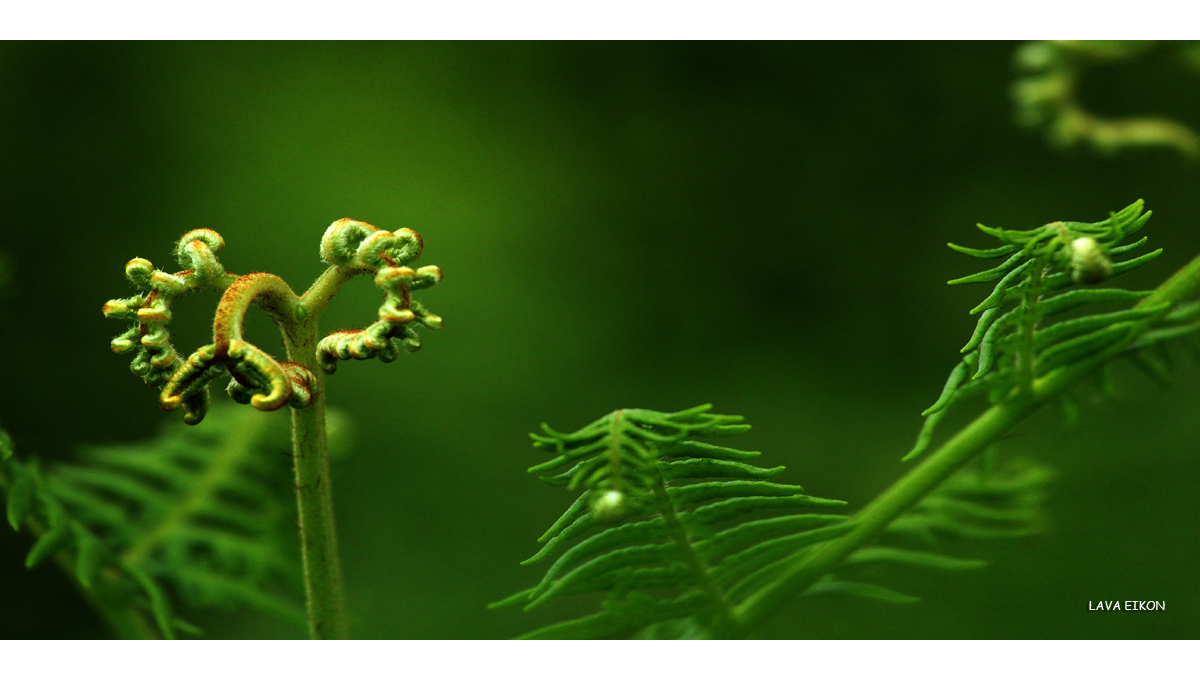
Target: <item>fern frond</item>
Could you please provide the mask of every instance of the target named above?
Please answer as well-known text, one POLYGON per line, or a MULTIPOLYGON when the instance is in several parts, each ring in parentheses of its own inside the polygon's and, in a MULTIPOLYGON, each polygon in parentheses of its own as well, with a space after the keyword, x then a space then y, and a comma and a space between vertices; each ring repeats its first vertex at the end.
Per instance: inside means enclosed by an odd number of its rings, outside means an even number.
MULTIPOLYGON (((935 426, 948 412, 974 394, 988 393, 995 402, 1032 388, 1033 382, 1058 368, 1096 354, 1125 339, 1136 322, 1164 313, 1168 305, 1155 305, 1093 313, 1057 321, 1058 316, 1089 304, 1127 304, 1142 300, 1152 292, 1115 288, 1068 288, 1099 283, 1135 269, 1159 257, 1162 249, 1114 263, 1112 257, 1129 253, 1146 243, 1146 237, 1125 245, 1119 244, 1142 230, 1151 215, 1140 200, 1096 223, 1054 222, 1027 231, 979 228, 1007 244, 993 250, 977 250, 951 245, 953 249, 977 257, 1013 254, 997 267, 948 282, 952 284, 998 281, 991 294, 970 313, 982 313, 969 341, 960 351, 965 355, 953 369, 937 401, 921 414, 927 418, 914 447, 903 459, 908 460, 922 453, 930 444, 935 426)), ((1166 321, 1168 330, 1147 333, 1150 342, 1189 332, 1188 320, 1166 321)))
POLYGON ((1151 116, 1108 118, 1088 110, 1078 99, 1079 83, 1085 73, 1096 65, 1121 61, 1146 60, 1147 53, 1171 54, 1175 61, 1195 67, 1195 47, 1190 41, 1162 42, 1159 48, 1151 41, 1040 41, 1026 44, 1017 52, 1016 59, 1021 75, 1012 88, 1019 122, 1025 126, 1043 128, 1051 144, 1066 146, 1085 143, 1104 153, 1112 153, 1125 148, 1158 146, 1172 148, 1191 159, 1200 158, 1200 140, 1195 131, 1178 121, 1163 117, 1151 116))
POLYGON ((23 524, 40 535, 26 560, 30 568, 50 557, 56 557, 98 601, 103 614, 122 610, 154 620, 164 638, 192 629, 173 614, 179 606, 194 607, 244 605, 303 624, 303 610, 297 603, 298 575, 293 522, 290 515, 288 445, 284 423, 259 411, 228 408, 214 408, 208 428, 168 427, 158 439, 136 444, 85 448, 76 463, 53 466, 43 475, 35 463, 23 464, 13 458, 4 462, 4 484, 8 497, 8 518, 15 528, 23 524))
POLYGON ((845 502, 804 495, 802 487, 772 481, 784 468, 762 468, 751 463, 759 454, 690 439, 732 436, 749 428, 741 417, 710 414, 711 404, 675 413, 630 409, 614 412, 573 433, 563 434, 543 425, 543 433, 532 435, 535 447, 557 454, 552 460, 529 469, 536 475, 567 468, 565 472, 541 476, 544 481, 582 491, 579 497, 540 540, 547 545, 525 563, 539 562, 558 555, 539 584, 491 606, 538 607, 564 596, 598 592, 608 593, 602 613, 536 631, 527 637, 588 637, 630 635, 659 622, 695 617, 703 628, 728 618, 730 605, 725 594, 797 550, 846 533, 851 527, 844 515, 827 513, 845 502), (754 518, 750 513, 775 510, 775 516, 754 518))
MULTIPOLYGON (((523 565, 554 559, 539 584, 493 604, 493 608, 521 605, 528 611, 565 596, 599 593, 607 595, 600 613, 533 631, 526 638, 645 636, 697 637, 733 631, 733 609, 773 579, 800 555, 851 531, 855 525, 849 517, 829 512, 845 502, 804 495, 801 486, 772 481, 784 468, 765 469, 746 462, 759 454, 685 439, 689 436, 719 436, 747 428, 740 417, 707 415, 708 405, 675 414, 628 410, 615 412, 574 433, 562 434, 543 426, 544 434, 534 435, 535 446, 559 454, 552 461, 530 468, 535 474, 563 467, 588 470, 592 460, 621 464, 607 475, 572 473, 567 484, 583 488, 581 495, 539 540, 546 545, 523 565), (590 500, 597 494, 613 493, 618 474, 625 485, 620 493, 639 500, 626 506, 621 517, 590 500)), ((853 554, 845 566, 852 570, 859 564, 890 562, 950 569, 978 567, 980 562, 894 546, 876 545, 853 554)), ((912 524, 942 522, 941 530, 981 533, 985 528, 932 501, 913 510, 912 524)), ((832 577, 810 588, 809 595, 838 592, 897 601, 915 600, 878 586, 832 577)), ((957 499, 970 484, 961 481, 947 487, 946 499, 957 499)), ((562 475, 542 477, 551 484, 561 485, 562 475)))
POLYGON ((970 539, 982 539, 1025 536, 1039 533, 1044 523, 1042 508, 1046 485, 1053 477, 1049 468, 1028 460, 1019 460, 1000 465, 977 465, 961 470, 919 502, 907 513, 891 523, 884 534, 889 538, 926 547, 937 544, 940 538, 951 536, 970 539))
POLYGON ((570 466, 565 472, 540 478, 553 485, 564 485, 573 490, 583 486, 591 491, 588 498, 590 514, 599 521, 615 521, 630 513, 634 513, 653 498, 655 463, 660 456, 690 454, 691 458, 725 461, 745 461, 759 455, 685 440, 691 436, 711 438, 731 436, 748 429, 741 417, 709 414, 710 404, 688 410, 669 414, 637 409, 620 410, 608 415, 569 435, 556 432, 543 423, 544 434, 531 434, 535 447, 559 454, 551 460, 530 468, 529 472, 538 474, 570 466))
POLYGON ((861 581, 864 577, 875 575, 880 565, 959 571, 981 568, 988 564, 982 560, 957 557, 933 551, 943 548, 948 539, 991 539, 1024 537, 1039 532, 1044 524, 1042 506, 1045 486, 1053 476, 1048 468, 1026 459, 999 464, 985 462, 959 471, 908 511, 888 525, 876 543, 860 548, 851 554, 829 574, 805 591, 804 596, 843 594, 872 598, 895 604, 915 603, 919 598, 861 581))

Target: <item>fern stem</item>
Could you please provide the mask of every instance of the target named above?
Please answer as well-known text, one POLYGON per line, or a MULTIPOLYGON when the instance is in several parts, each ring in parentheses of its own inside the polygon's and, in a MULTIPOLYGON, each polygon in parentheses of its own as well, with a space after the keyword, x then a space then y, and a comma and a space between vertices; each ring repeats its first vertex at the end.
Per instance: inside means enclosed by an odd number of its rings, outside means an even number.
POLYGON ((342 285, 357 275, 364 273, 364 270, 345 266, 331 266, 326 269, 300 297, 297 313, 297 318, 305 320, 313 316, 318 316, 325 306, 330 302, 342 285))
POLYGON ((733 620, 733 612, 721 588, 710 576, 708 567, 703 561, 690 542, 685 529, 679 519, 656 465, 655 467, 653 488, 657 505, 663 517, 668 534, 677 546, 694 578, 712 604, 714 617, 713 626, 719 629, 727 627, 733 620))
POLYGON ((316 359, 316 346, 318 338, 317 313, 313 313, 283 329, 289 361, 300 363, 316 377, 312 403, 306 408, 292 409, 293 448, 302 548, 304 577, 310 637, 314 639, 347 639, 348 629, 342 575, 335 531, 325 417, 325 376, 316 359))
POLYGON ((735 607, 733 621, 735 628, 743 631, 761 623, 794 596, 800 594, 863 545, 877 537, 888 525, 982 451, 1005 435, 1010 429, 1079 380, 1113 359, 1175 306, 1200 292, 1200 256, 1197 256, 1136 306, 1142 308, 1165 304, 1164 310, 1134 323, 1123 341, 1080 361, 1063 367, 1035 381, 1032 390, 1016 393, 1007 400, 990 408, 961 430, 935 452, 885 491, 855 516, 856 527, 848 534, 825 544, 812 554, 799 556, 771 582, 735 607))
POLYGON ((1044 267, 1040 261, 1034 264, 1023 298, 1017 359, 1018 385, 1021 390, 1027 392, 1032 391, 1035 379, 1034 364, 1034 338, 1038 317, 1037 308, 1044 290, 1043 279, 1044 267))
POLYGON ((236 473, 237 469, 254 449, 260 435, 268 421, 262 418, 252 417, 257 413, 247 412, 241 418, 240 436, 232 439, 209 465, 191 488, 186 490, 179 503, 173 506, 170 511, 157 522, 153 529, 144 534, 124 551, 121 557, 126 562, 136 565, 158 548, 163 540, 173 534, 180 527, 195 517, 216 493, 219 486, 236 473))

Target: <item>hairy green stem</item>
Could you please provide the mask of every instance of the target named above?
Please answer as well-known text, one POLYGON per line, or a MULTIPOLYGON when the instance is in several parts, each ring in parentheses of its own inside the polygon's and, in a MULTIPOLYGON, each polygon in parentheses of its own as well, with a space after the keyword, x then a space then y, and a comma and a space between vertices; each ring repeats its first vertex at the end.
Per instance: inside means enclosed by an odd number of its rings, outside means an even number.
MULTIPOLYGON (((307 308, 307 315, 284 328, 284 337, 289 361, 301 364, 316 377, 312 403, 304 409, 292 409, 293 449, 306 596, 310 638, 316 639, 347 639, 348 631, 343 583, 335 529, 325 417, 325 376, 316 359, 316 346, 319 339, 317 323, 320 310, 333 294, 332 290, 320 297, 320 302, 307 308)), ((336 279, 333 289, 350 277, 336 279)), ((328 283, 324 274, 317 283, 328 283)))
POLYGON ((354 277, 366 271, 347 266, 332 266, 327 268, 300 298, 296 316, 303 321, 311 316, 317 316, 332 299, 342 285, 354 277))
POLYGON ((825 544, 815 551, 798 557, 770 583, 734 608, 734 628, 743 632, 761 623, 794 596, 806 590, 856 550, 875 538, 892 522, 987 447, 1001 438, 1013 427, 1076 382, 1112 359, 1175 306, 1200 292, 1200 256, 1197 256, 1136 306, 1143 308, 1167 303, 1164 310, 1134 324, 1124 340, 1084 360, 1061 368, 1035 381, 1032 390, 1023 393, 1018 391, 1006 401, 992 407, 952 437, 935 452, 885 491, 855 516, 855 530, 825 544))
MULTIPOLYGON (((348 632, 343 584, 335 530, 325 419, 325 384, 324 373, 316 358, 320 313, 339 287, 357 272, 349 268, 329 267, 301 298, 278 276, 263 273, 247 275, 236 280, 224 293, 214 324, 214 345, 218 353, 229 352, 241 339, 245 316, 251 304, 256 303, 270 314, 283 333, 288 361, 304 366, 312 376, 312 401, 307 407, 291 409, 295 475, 309 631, 312 639, 346 639, 348 632)), ((268 358, 262 361, 268 367, 274 367, 283 382, 282 372, 274 361, 268 358)), ((255 395, 253 403, 266 400, 260 395, 255 395)))

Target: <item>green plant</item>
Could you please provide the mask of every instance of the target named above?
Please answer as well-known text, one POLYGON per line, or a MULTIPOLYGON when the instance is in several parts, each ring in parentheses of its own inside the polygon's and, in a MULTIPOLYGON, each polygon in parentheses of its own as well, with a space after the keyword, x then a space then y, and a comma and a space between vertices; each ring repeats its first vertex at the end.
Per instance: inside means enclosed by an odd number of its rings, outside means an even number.
POLYGON ((246 605, 303 625, 304 612, 291 595, 300 582, 286 485, 290 445, 283 422, 267 414, 223 405, 215 410, 204 429, 171 425, 156 439, 138 444, 86 448, 77 464, 61 464, 44 471, 36 461, 21 463, 13 456, 10 442, 4 442, 0 484, 8 496, 7 519, 15 530, 23 525, 37 537, 25 563, 31 568, 51 558, 60 564, 110 627, 120 636, 136 638, 198 634, 197 629, 177 615, 173 599, 188 607, 246 605))
MULTIPOLYGON (((421 348, 415 324, 438 330, 443 320, 412 299, 409 291, 434 285, 443 277, 438 267, 407 268, 422 252, 422 237, 408 229, 388 233, 364 222, 342 218, 327 229, 320 245, 321 259, 330 266, 299 296, 280 278, 264 272, 239 276, 225 271, 215 255, 225 244, 217 232, 202 228, 185 233, 174 250, 182 271, 169 273, 138 257, 128 263, 124 272, 140 293, 104 304, 103 313, 110 318, 130 320, 130 329, 111 341, 114 352, 133 354, 131 370, 149 385, 161 388, 159 403, 164 410, 184 409, 187 424, 200 424, 209 410, 208 382, 229 374, 228 392, 235 401, 266 411, 292 406, 292 441, 309 633, 314 639, 347 637, 343 587, 334 526, 327 443, 324 374, 335 372, 338 360, 378 358, 389 363, 403 350, 411 352, 421 348), (338 330, 321 338, 318 325, 321 313, 343 284, 362 273, 371 273, 386 296, 374 323, 364 329, 338 330), (208 289, 223 291, 214 317, 213 343, 200 347, 184 361, 172 346, 167 328, 173 302, 185 294, 208 289), (267 312, 281 330, 288 359, 280 362, 243 338, 243 322, 253 304, 267 312)), ((170 517, 188 517, 190 500, 156 498, 117 474, 60 470, 51 485, 41 482, 35 468, 13 464, 10 518, 26 519, 45 530, 29 559, 32 563, 57 552, 74 531, 75 547, 62 559, 79 561, 80 582, 90 586, 97 553, 89 532, 100 530, 116 558, 113 564, 145 589, 164 635, 171 635, 173 625, 163 595, 148 577, 162 572, 185 587, 211 587, 213 580, 187 581, 185 558, 144 565, 154 544, 133 521, 133 516, 116 514, 107 504, 86 502, 79 475, 91 483, 162 506, 141 510, 170 517), (64 509, 74 501, 79 520, 65 514, 64 509), (30 513, 32 497, 39 500, 43 513, 30 513)), ((238 552, 222 542, 229 536, 215 536, 210 548, 215 560, 237 562, 259 574, 265 569, 265 557, 252 550, 238 552)), ((185 477, 190 468, 151 457, 126 458, 122 472, 149 473, 145 465, 169 477, 185 477)), ((117 466, 109 456, 95 462, 117 466)), ((232 522, 238 512, 222 515, 232 522)), ((234 594, 233 584, 222 595, 234 594)))
POLYGON ((979 228, 1002 243, 985 251, 950 244, 957 251, 982 259, 1006 258, 1001 265, 949 283, 996 283, 992 293, 971 312, 981 317, 938 401, 929 410, 917 444, 904 460, 918 456, 928 447, 938 420, 973 396, 987 395, 993 405, 853 517, 805 512, 743 522, 739 514, 755 510, 833 507, 842 503, 803 495, 800 487, 767 482, 783 471, 747 464, 759 454, 696 442, 689 437, 729 436, 745 429, 740 417, 710 415, 706 406, 676 413, 621 409, 569 435, 545 427, 533 444, 558 455, 529 471, 536 474, 567 468, 542 480, 583 493, 541 539, 547 545, 526 563, 538 562, 578 539, 552 564, 540 584, 493 605, 536 607, 561 595, 607 592, 601 613, 534 631, 529 637, 598 636, 743 637, 793 597, 843 591, 902 603, 911 599, 880 587, 848 580, 842 575, 864 562, 887 561, 953 569, 973 567, 979 563, 887 544, 894 535, 922 536, 927 543, 937 530, 979 537, 1028 533, 1037 527, 1036 504, 1048 472, 1036 464, 997 464, 992 453, 975 469, 967 465, 1048 401, 1065 398, 1069 387, 1124 355, 1156 374, 1167 341, 1194 337, 1200 326, 1200 301, 1187 300, 1200 292, 1200 256, 1152 292, 1089 287, 1148 263, 1161 251, 1115 262, 1111 258, 1133 251, 1147 240, 1119 245, 1142 228, 1150 217, 1139 201, 1098 223, 1055 222, 1027 231, 979 228), (1133 307, 1056 319, 1087 304, 1129 304, 1133 307))
MULTIPOLYGON (((983 562, 956 555, 942 537, 1021 537, 1041 527, 1040 501, 1050 473, 1037 463, 999 458, 996 444, 1029 415, 1052 400, 1073 411, 1072 391, 1093 375, 1104 381, 1110 363, 1125 357, 1157 381, 1168 375, 1174 341, 1193 341, 1200 326, 1200 266, 1195 261, 1153 292, 1092 287, 1157 257, 1158 252, 1114 262, 1145 242, 1125 243, 1148 219, 1139 203, 1094 224, 1060 222, 1025 231, 982 228, 1001 242, 991 249, 953 248, 976 258, 998 258, 1004 264, 950 283, 991 283, 997 288, 976 310, 978 324, 905 460, 918 461, 912 471, 854 515, 839 501, 809 496, 783 476, 783 467, 757 467, 756 454, 697 441, 744 431, 740 417, 713 415, 706 406, 672 414, 625 408, 569 435, 545 428, 534 444, 555 457, 533 472, 579 495, 545 536, 543 550, 526 562, 550 565, 542 582, 497 604, 541 607, 565 596, 605 596, 599 613, 532 632, 529 637, 607 636, 684 637, 744 636, 795 597, 852 594, 901 604, 916 599, 877 584, 882 569, 911 565, 952 570, 977 569, 983 562), (947 415, 984 402, 992 405, 940 446, 933 440, 947 415), (1078 315, 1088 305, 1136 305, 1078 315)), ((138 638, 199 633, 185 618, 190 607, 235 603, 297 619, 292 585, 306 586, 309 632, 318 638, 346 635, 326 457, 323 372, 333 373, 339 359, 380 357, 385 362, 419 346, 414 324, 442 325, 407 294, 440 278, 436 268, 405 268, 421 240, 406 229, 391 235, 344 219, 330 227, 320 252, 330 267, 303 296, 268 274, 229 275, 214 258, 223 240, 209 229, 189 232, 175 251, 184 270, 171 275, 138 258, 125 271, 140 293, 105 305, 105 314, 134 322, 112 349, 133 354, 133 371, 161 391, 160 403, 201 428, 171 427, 154 443, 93 449, 74 464, 54 466, 14 456, 12 443, 0 431, 0 482, 11 524, 36 538, 26 563, 58 562, 118 635, 138 638), (319 340, 318 314, 346 279, 370 271, 387 296, 378 322, 363 330, 339 330, 319 340), (288 459, 277 454, 287 429, 255 410, 209 405, 207 383, 229 372, 229 396, 267 411, 292 405, 294 472, 302 527, 304 574, 297 569, 280 474, 288 459), (201 288, 222 292, 212 342, 186 358, 176 355, 167 332, 173 299, 201 288), (243 316, 257 303, 281 326, 288 356, 280 361, 242 339, 243 316)), ((1193 157, 1200 152, 1193 130, 1168 118, 1107 119, 1083 106, 1079 84, 1093 66, 1168 56, 1190 69, 1200 62, 1191 44, 1081 43, 1067 41, 1029 45, 1017 57, 1023 73, 1013 89, 1023 123, 1044 128, 1057 144, 1087 143, 1103 151, 1162 145, 1193 157)), ((0 258, 0 296, 8 263, 0 258)))

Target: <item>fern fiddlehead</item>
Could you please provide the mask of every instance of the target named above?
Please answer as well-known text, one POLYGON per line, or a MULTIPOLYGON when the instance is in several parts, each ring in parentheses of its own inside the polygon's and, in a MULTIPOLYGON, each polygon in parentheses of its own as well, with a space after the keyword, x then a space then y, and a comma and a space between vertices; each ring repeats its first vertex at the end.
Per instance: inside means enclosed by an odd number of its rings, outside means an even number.
POLYGON ((411 290, 430 287, 441 280, 441 270, 434 265, 413 269, 407 266, 422 254, 422 237, 407 228, 393 233, 356 220, 341 219, 329 226, 320 242, 320 258, 329 266, 306 291, 298 296, 279 276, 261 272, 239 276, 225 271, 215 254, 225 246, 221 235, 204 228, 185 233, 175 248, 176 258, 185 269, 174 274, 156 269, 148 260, 137 258, 126 265, 126 277, 141 291, 136 296, 108 301, 102 310, 107 317, 132 321, 130 329, 112 341, 113 351, 134 354, 130 369, 152 386, 161 387, 159 403, 164 410, 184 409, 186 424, 201 423, 209 406, 208 383, 228 374, 228 392, 235 401, 268 411, 291 405, 296 486, 299 508, 311 636, 316 637, 346 637, 344 602, 333 521, 324 415, 324 375, 336 371, 337 360, 378 358, 386 362, 394 360, 401 350, 412 352, 421 347, 416 325, 439 330, 442 319, 411 298, 411 290), (318 323, 322 310, 345 282, 367 272, 385 295, 376 321, 362 331, 335 331, 320 339, 318 323), (180 296, 203 288, 223 291, 213 323, 213 341, 181 359, 169 340, 170 305, 180 296), (287 357, 282 362, 244 338, 243 327, 247 313, 256 306, 266 311, 282 331, 287 357))

